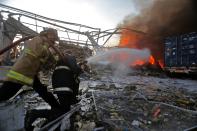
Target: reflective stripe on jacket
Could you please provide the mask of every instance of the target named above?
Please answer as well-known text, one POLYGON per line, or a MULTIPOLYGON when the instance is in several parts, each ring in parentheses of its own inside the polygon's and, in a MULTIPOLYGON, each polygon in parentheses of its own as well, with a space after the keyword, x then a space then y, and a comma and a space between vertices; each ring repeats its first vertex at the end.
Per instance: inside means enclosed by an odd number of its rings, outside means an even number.
POLYGON ((50 58, 54 59, 49 49, 49 45, 45 40, 46 38, 42 36, 37 36, 27 42, 23 53, 17 61, 13 66, 10 72, 9 72, 5 81, 9 81, 20 82, 27 84, 32 84, 33 79, 38 73, 41 69, 42 68, 41 66, 46 64, 48 62, 52 62, 47 60, 50 58), (16 73, 13 73, 14 72, 16 73))
POLYGON ((10 70, 7 75, 9 77, 13 79, 15 79, 19 81, 28 85, 32 85, 33 81, 33 79, 26 76, 24 76, 24 75, 12 70, 10 70))

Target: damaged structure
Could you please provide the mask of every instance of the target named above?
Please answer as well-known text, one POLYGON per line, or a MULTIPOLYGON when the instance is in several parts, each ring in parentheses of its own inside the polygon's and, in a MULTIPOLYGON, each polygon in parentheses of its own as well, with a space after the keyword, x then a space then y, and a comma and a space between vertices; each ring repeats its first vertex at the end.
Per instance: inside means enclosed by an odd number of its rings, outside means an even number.
MULTIPOLYGON (((192 131, 197 129, 197 81, 193 80, 174 78, 168 77, 163 70, 165 66, 154 58, 149 50, 141 50, 127 49, 123 48, 124 38, 120 40, 123 44, 116 47, 108 48, 104 47, 107 41, 115 34, 120 34, 124 35, 125 31, 131 31, 133 33, 145 35, 147 34, 140 31, 122 28, 103 31, 99 28, 95 28, 84 25, 57 20, 49 18, 8 6, 0 4, 0 82, 3 82, 6 73, 21 54, 25 46, 25 40, 12 47, 9 47, 19 39, 37 35, 43 28, 50 27, 57 29, 60 39, 58 47, 62 53, 74 55, 79 63, 87 60, 90 67, 91 71, 83 73, 80 77, 80 92, 78 98, 79 102, 71 107, 70 111, 49 122, 44 118, 38 118, 32 124, 35 130, 45 131, 46 130, 53 131, 58 130, 95 131, 126 131, 173 130, 177 130, 192 131), (5 50, 6 46, 11 48, 5 50)), ((24 130, 25 122, 25 117, 32 117, 26 115, 26 111, 34 109, 36 110, 45 109, 50 109, 50 106, 43 101, 30 87, 24 85, 23 89, 10 100, 0 104, 0 130, 8 131, 13 130, 24 130)), ((51 88, 51 72, 41 71, 40 75, 42 83, 48 85, 49 92, 51 88)), ((46 69, 51 68, 51 65, 45 65, 46 69)))

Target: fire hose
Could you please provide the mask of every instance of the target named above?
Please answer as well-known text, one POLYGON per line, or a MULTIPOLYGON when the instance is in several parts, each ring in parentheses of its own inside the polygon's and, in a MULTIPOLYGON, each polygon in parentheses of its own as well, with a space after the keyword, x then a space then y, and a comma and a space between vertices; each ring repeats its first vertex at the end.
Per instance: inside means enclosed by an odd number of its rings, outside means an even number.
MULTIPOLYGON (((12 43, 8 46, 0 50, 0 55, 1 55, 12 48, 16 46, 22 42, 30 39, 36 36, 27 36, 25 37, 24 37, 12 43)), ((66 62, 66 58, 65 58, 63 53, 55 47, 52 43, 48 41, 49 42, 49 46, 53 48, 53 49, 60 57, 61 58, 66 62)))
POLYGON ((82 110, 80 111, 85 112, 90 111, 88 110, 92 108, 90 108, 91 106, 90 101, 93 97, 94 96, 86 97, 86 94, 84 94, 80 96, 80 100, 81 99, 79 103, 75 104, 70 111, 69 111, 64 114, 63 114, 54 120, 50 122, 43 127, 38 130, 41 131, 53 131, 59 127, 60 125, 60 130, 64 130, 68 128, 70 124, 70 122, 68 122, 71 116, 76 112, 82 110))
POLYGON ((61 126, 62 121, 70 118, 71 115, 77 111, 80 110, 81 106, 80 104, 76 104, 70 111, 60 116, 46 125, 39 130, 42 131, 47 131, 45 130, 54 131, 60 124, 61 126))
POLYGON ((22 42, 32 38, 35 36, 27 36, 25 37, 24 37, 12 43, 8 46, 0 50, 0 55, 1 55, 12 48, 16 46, 22 42))

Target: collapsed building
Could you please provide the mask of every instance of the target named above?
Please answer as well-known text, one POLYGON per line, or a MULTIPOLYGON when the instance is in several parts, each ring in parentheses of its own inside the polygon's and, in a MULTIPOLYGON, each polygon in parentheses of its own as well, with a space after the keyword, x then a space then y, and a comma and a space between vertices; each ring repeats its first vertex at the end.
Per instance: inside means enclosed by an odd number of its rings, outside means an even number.
MULTIPOLYGON (((40 118, 31 124, 35 126, 34 130, 57 130, 60 126, 60 130, 70 129, 71 123, 74 125, 74 130, 84 131, 93 130, 97 131, 112 130, 148 130, 192 130, 196 128, 197 118, 197 92, 196 88, 197 82, 192 80, 186 80, 167 77, 162 70, 162 64, 156 62, 150 51, 121 48, 121 43, 118 48, 108 49, 103 47, 113 34, 125 34, 125 29, 118 28, 114 30, 101 31, 99 28, 95 28, 79 24, 61 21, 48 18, 36 14, 0 4, 2 10, 0 11, 1 17, 1 49, 10 45, 16 39, 31 35, 35 35, 46 27, 52 27, 57 29, 60 36, 60 40, 58 44, 59 49, 64 53, 68 53, 76 56, 78 62, 86 60, 91 64, 92 72, 81 76, 79 103, 73 106, 71 110, 54 120, 46 124, 46 119, 40 118), (98 43, 102 37, 106 38, 100 46, 98 43), (28 18, 32 22, 25 22, 28 18)), ((0 116, 0 129, 5 130, 19 129, 20 131, 24 126, 24 118, 26 110, 48 108, 50 107, 39 97, 37 93, 33 92, 30 87, 24 87, 19 98, 17 95, 11 102, 5 103, 1 103, 0 116)), ((10 66, 15 62, 20 55, 25 45, 25 41, 1 55, 1 80, 2 80, 10 66)), ((43 82, 50 86, 50 74, 46 76, 41 74, 43 82)), ((128 29, 137 34, 144 34, 144 32, 128 29)))

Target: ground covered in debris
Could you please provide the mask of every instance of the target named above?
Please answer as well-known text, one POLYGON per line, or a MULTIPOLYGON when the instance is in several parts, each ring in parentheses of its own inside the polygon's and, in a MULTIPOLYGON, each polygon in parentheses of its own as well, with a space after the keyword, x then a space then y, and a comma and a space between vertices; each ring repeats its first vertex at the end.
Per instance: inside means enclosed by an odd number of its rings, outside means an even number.
MULTIPOLYGON (((176 131, 187 129, 191 127, 196 126, 197 120, 197 80, 170 78, 162 74, 156 76, 147 75, 147 73, 132 73, 125 75, 121 75, 113 74, 112 70, 96 70, 93 74, 87 75, 82 75, 81 78, 80 89, 83 95, 81 98, 81 102, 82 106, 80 111, 74 115, 74 120, 73 124, 75 130, 83 131, 100 130, 137 130, 141 131, 143 130, 147 131, 152 130, 171 130, 176 131)), ((26 103, 26 110, 33 109, 43 109, 50 108, 35 92, 24 95, 26 103)))
POLYGON ((96 112, 96 122, 100 121, 102 123, 98 129, 104 128, 108 128, 108 130, 161 130, 183 130, 191 127, 196 126, 197 120, 197 81, 193 80, 185 79, 170 78, 162 74, 159 76, 150 76, 134 73, 135 75, 130 74, 121 76, 121 75, 116 76, 109 70, 104 70, 99 73, 90 79, 86 81, 82 81, 81 85, 84 88, 88 87, 89 91, 94 97, 94 104, 96 112))

